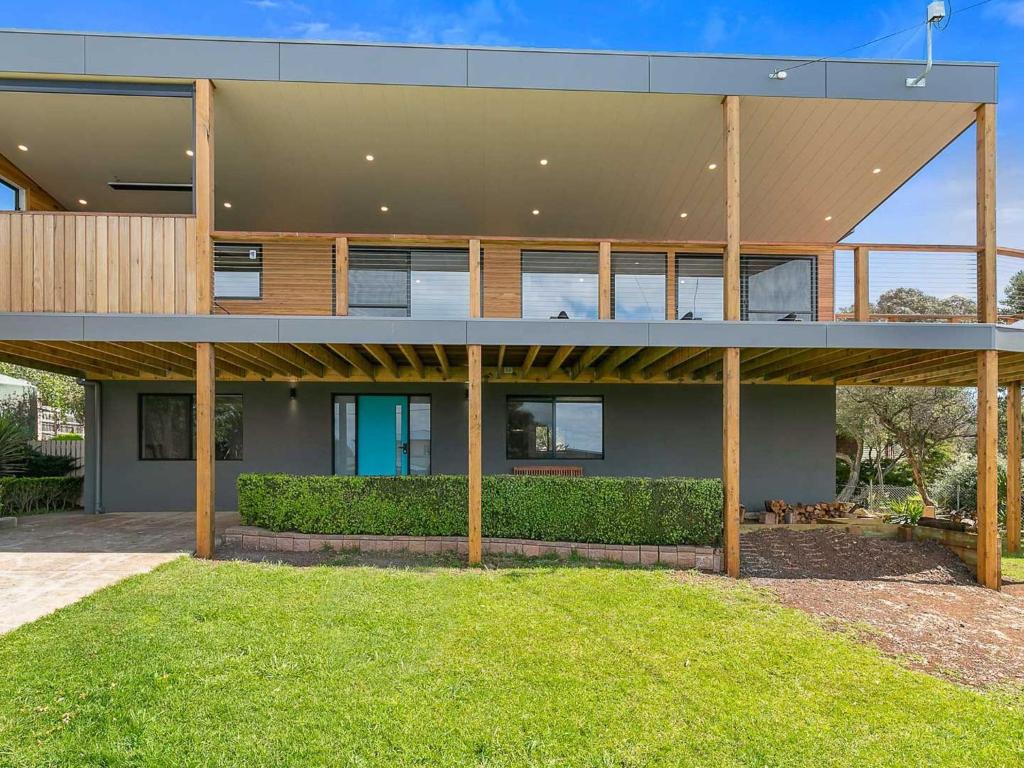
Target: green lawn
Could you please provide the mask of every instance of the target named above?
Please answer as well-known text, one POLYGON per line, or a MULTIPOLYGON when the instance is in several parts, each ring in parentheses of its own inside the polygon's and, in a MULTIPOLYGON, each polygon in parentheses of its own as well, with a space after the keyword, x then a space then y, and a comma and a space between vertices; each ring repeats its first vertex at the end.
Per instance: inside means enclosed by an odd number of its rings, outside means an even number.
POLYGON ((288 567, 179 560, 111 588, 0 639, 0 766, 648 766, 1009 766, 1024 762, 1024 708, 1006 695, 980 694, 899 667, 845 637, 824 632, 801 613, 779 607, 746 586, 680 582, 668 571, 546 566, 485 571, 454 568, 288 567))
POLYGON ((1002 574, 1004 578, 1016 581, 1024 581, 1024 553, 1011 554, 1004 552, 1002 562, 1002 574))

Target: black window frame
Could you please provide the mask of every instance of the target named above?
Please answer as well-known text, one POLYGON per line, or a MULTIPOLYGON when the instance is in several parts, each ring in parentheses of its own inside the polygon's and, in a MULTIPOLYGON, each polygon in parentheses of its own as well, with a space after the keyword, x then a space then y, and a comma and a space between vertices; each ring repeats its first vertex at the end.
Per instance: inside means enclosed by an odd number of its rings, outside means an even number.
POLYGON ((23 188, 5 178, 0 175, 0 186, 10 189, 14 195, 14 207, 7 212, 18 212, 23 210, 23 198, 24 192, 23 188))
POLYGON ((605 459, 606 431, 605 400, 603 395, 507 395, 505 413, 506 438, 505 443, 505 456, 507 461, 597 461, 605 459), (560 455, 554 446, 556 441, 557 433, 557 404, 559 400, 571 402, 595 402, 601 405, 601 450, 599 456, 572 456, 560 455), (546 456, 523 457, 510 455, 509 446, 510 429, 509 424, 509 404, 513 402, 529 402, 550 403, 552 407, 552 447, 546 456))
POLYGON ((214 300, 237 301, 261 301, 264 297, 264 252, 262 243, 239 243, 217 242, 214 247, 213 262, 214 260, 213 271, 214 300), (240 255, 233 253, 224 253, 224 249, 235 249, 256 250, 258 255, 254 266, 250 266, 247 262, 242 262, 242 266, 229 270, 234 273, 245 272, 256 272, 259 277, 259 290, 257 296, 224 295, 216 293, 216 272, 225 270, 218 270, 217 266, 218 256, 240 258, 240 255))
MULTIPOLYGON (((195 395, 191 393, 159 392, 142 392, 137 395, 137 457, 139 461, 152 462, 180 462, 195 461, 196 415, 195 395), (162 458, 144 456, 143 434, 144 430, 144 402, 146 398, 177 398, 188 399, 192 416, 189 422, 189 458, 162 458)), ((244 415, 245 405, 244 395, 240 393, 216 393, 215 398, 215 410, 216 408, 216 399, 229 397, 241 399, 243 416, 242 443, 239 458, 220 458, 215 455, 215 461, 222 462, 239 462, 244 461, 245 445, 244 415)), ((216 440, 213 448, 216 452, 216 440)))
MULTIPOLYGON (((417 271, 414 267, 414 255, 429 253, 457 255, 466 259, 466 269, 464 274, 469 275, 469 249, 436 247, 418 247, 410 248, 379 246, 355 246, 349 248, 348 273, 349 278, 348 315, 358 317, 399 317, 416 318, 413 312, 413 289, 414 277, 417 271), (374 304, 353 300, 352 282, 353 262, 358 263, 360 258, 375 258, 395 258, 395 265, 389 268, 397 272, 404 272, 406 278, 404 304, 374 304), (405 314, 381 315, 372 314, 362 315, 351 310, 391 310, 405 314)), ((471 307, 467 307, 466 319, 471 315, 471 307)), ((434 319, 429 315, 421 319, 434 319)), ((463 273, 461 269, 451 271, 463 273)))

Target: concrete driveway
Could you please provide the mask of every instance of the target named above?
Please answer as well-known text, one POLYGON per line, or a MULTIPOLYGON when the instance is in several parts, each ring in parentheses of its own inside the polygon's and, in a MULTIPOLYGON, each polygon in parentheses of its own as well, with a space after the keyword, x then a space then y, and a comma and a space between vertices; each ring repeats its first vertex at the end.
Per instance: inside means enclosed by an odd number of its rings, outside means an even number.
MULTIPOLYGON (((7 632, 131 575, 147 572, 165 562, 192 552, 194 548, 194 512, 165 512, 161 513, 113 513, 98 515, 63 513, 22 517, 15 528, 0 528, 0 633, 7 632)), ((238 513, 218 513, 217 518, 218 535, 228 525, 238 524, 238 513)))

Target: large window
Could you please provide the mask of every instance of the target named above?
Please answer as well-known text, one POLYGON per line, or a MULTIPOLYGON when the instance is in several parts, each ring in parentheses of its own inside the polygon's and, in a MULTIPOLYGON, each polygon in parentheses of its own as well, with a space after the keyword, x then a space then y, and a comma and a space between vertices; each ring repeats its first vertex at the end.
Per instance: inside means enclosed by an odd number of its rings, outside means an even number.
POLYGON ((599 397, 539 397, 509 397, 507 403, 507 430, 506 453, 508 459, 603 459, 603 399, 599 397))
POLYGON ((0 177, 0 211, 15 211, 19 209, 19 202, 20 190, 0 177))
POLYGON ((677 312, 677 319, 698 320, 723 320, 723 285, 722 260, 721 256, 679 255, 676 264, 677 312))
MULTIPOLYGON (((139 398, 139 457, 143 460, 195 460, 195 415, 194 396, 190 394, 142 394, 139 398)), ((240 461, 243 457, 243 399, 241 395, 216 395, 215 410, 214 452, 216 460, 229 461, 240 461)))
POLYGON ((261 244, 238 244, 216 243, 214 255, 214 289, 215 299, 259 299, 262 295, 263 254, 261 244))
POLYGON ((631 320, 665 320, 666 287, 666 253, 637 253, 612 253, 611 263, 612 273, 612 310, 614 319, 631 320))
POLYGON ((421 249, 414 250, 361 248, 351 250, 349 257, 349 314, 355 316, 409 317, 432 318, 466 318, 469 314, 469 292, 468 251, 421 249))
POLYGON ((794 319, 812 322, 815 318, 816 275, 815 270, 816 260, 812 257, 742 256, 741 261, 741 305, 744 311, 743 319, 756 320, 794 319))
POLYGON ((522 318, 546 319, 559 317, 562 313, 570 319, 598 319, 598 254, 589 252, 523 251, 522 256, 522 318))

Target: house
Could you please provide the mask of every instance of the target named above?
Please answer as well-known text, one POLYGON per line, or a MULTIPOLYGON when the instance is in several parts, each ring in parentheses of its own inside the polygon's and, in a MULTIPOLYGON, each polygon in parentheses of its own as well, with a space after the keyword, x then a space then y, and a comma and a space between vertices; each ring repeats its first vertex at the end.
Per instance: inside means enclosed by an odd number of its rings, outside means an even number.
POLYGON ((999 586, 995 475, 997 388, 1024 378, 1024 336, 997 321, 996 258, 1022 255, 997 246, 994 222, 996 65, 939 62, 920 88, 906 85, 921 63, 48 33, 0 32, 0 171, 15 210, 0 216, 0 359, 79 375, 87 381, 87 497, 90 510, 197 509, 197 553, 213 552, 212 510, 234 507, 234 478, 242 471, 381 474, 462 473, 469 476, 470 558, 479 559, 480 474, 549 465, 579 468, 586 474, 723 477, 726 569, 738 574, 740 503, 757 508, 768 497, 821 501, 834 495, 835 385, 859 383, 977 386, 979 395, 980 579, 999 586), (848 233, 962 132, 977 130, 977 241, 933 246, 857 243, 848 233), (977 317, 910 318, 940 322, 873 322, 869 307, 871 262, 913 257, 923 273, 952 253, 977 264, 977 317), (840 263, 849 264, 854 284, 851 315, 835 296, 840 263))

